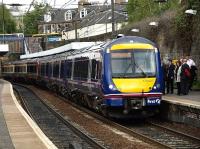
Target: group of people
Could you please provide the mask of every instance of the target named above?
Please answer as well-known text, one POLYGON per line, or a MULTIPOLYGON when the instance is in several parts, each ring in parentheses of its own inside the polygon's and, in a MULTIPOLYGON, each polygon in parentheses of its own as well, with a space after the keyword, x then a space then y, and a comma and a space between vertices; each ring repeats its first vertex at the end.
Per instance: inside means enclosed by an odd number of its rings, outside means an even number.
POLYGON ((197 75, 196 73, 197 69, 195 62, 188 56, 185 58, 183 58, 175 62, 177 63, 173 64, 171 59, 169 59, 167 64, 163 64, 163 76, 164 81, 163 94, 165 94, 165 85, 166 85, 167 91, 166 93, 169 94, 169 93, 173 94, 174 92, 174 82, 176 82, 177 88, 177 95, 187 95, 189 92, 189 90, 192 90, 192 86, 195 79, 197 75))

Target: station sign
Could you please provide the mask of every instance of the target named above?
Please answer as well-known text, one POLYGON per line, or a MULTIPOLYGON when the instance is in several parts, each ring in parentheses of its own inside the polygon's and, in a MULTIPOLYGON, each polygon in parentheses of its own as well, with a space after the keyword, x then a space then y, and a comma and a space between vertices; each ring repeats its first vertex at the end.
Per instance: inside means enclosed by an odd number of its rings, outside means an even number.
POLYGON ((50 36, 52 37, 48 37, 48 42, 50 42, 61 41, 61 37, 53 36, 54 37, 50 36))

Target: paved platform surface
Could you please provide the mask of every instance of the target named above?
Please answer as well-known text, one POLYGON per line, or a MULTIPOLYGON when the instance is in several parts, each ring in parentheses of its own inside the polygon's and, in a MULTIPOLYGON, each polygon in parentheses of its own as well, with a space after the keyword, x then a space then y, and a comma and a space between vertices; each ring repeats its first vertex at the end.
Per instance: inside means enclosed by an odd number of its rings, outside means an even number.
POLYGON ((19 104, 14 96, 12 87, 10 83, 1 79, 0 80, 0 149, 15 149, 13 148, 20 149, 47 149, 45 148, 53 149, 57 147, 46 137, 40 129, 35 123, 26 113, 19 104))
POLYGON ((163 96, 163 100, 179 105, 188 106, 195 108, 200 109, 200 91, 190 91, 188 95, 183 95, 179 96, 175 94, 167 94, 163 96))

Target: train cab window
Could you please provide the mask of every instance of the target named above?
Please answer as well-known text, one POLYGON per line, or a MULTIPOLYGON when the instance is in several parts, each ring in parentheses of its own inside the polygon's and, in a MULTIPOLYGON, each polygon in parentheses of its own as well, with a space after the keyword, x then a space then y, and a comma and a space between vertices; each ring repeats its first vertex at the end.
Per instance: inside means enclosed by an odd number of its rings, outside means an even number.
POLYGON ((87 80, 88 76, 88 70, 89 58, 86 58, 82 57, 84 58, 79 58, 75 59, 74 66, 74 79, 83 80, 87 80))
POLYGON ((146 49, 142 49, 144 50, 116 50, 111 52, 111 61, 112 77, 115 78, 137 78, 150 77, 154 77, 156 72, 156 67, 155 52, 152 50, 146 49))
POLYGON ((93 81, 98 81, 99 78, 100 80, 101 70, 101 62, 94 59, 92 59, 92 64, 91 79, 93 81))
POLYGON ((54 62, 53 65, 53 77, 58 78, 59 76, 59 62, 54 62))

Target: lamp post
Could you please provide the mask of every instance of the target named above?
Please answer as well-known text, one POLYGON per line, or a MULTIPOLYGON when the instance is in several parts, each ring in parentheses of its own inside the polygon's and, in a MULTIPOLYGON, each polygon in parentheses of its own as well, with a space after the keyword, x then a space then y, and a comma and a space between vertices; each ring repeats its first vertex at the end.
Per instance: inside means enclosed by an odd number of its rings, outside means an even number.
POLYGON ((18 8, 19 7, 23 6, 24 5, 26 4, 13 3, 11 4, 5 4, 11 6, 11 7, 15 7, 17 11, 18 10, 19 11, 19 15, 21 18, 20 22, 22 22, 19 24, 20 30, 21 28, 24 35, 24 22, 23 15, 24 15, 22 10, 21 14, 18 8))
POLYGON ((153 26, 157 27, 158 26, 158 22, 155 22, 153 21, 149 23, 149 26, 153 26))
POLYGON ((3 42, 5 45, 5 38, 4 40, 5 36, 4 38, 5 29, 5 25, 4 22, 5 24, 4 19, 4 4, 3 0, 2 1, 2 24, 3 38, 3 42))
POLYGON ((185 33, 186 35, 184 36, 188 38, 186 38, 187 42, 185 43, 188 43, 186 47, 186 51, 187 55, 190 55, 191 51, 192 44, 193 40, 193 35, 194 31, 193 27, 194 27, 193 21, 194 17, 197 13, 197 10, 191 9, 187 9, 189 10, 185 10, 185 14, 187 14, 186 18, 187 20, 187 32, 185 33))
POLYGON ((112 34, 113 38, 115 35, 115 24, 114 20, 115 22, 114 15, 114 0, 111 0, 111 6, 112 20, 112 34))
POLYGON ((137 33, 141 32, 140 31, 139 29, 135 28, 134 28, 130 31, 137 33))
POLYGON ((197 14, 197 10, 189 9, 184 12, 187 14, 196 15, 197 14))

